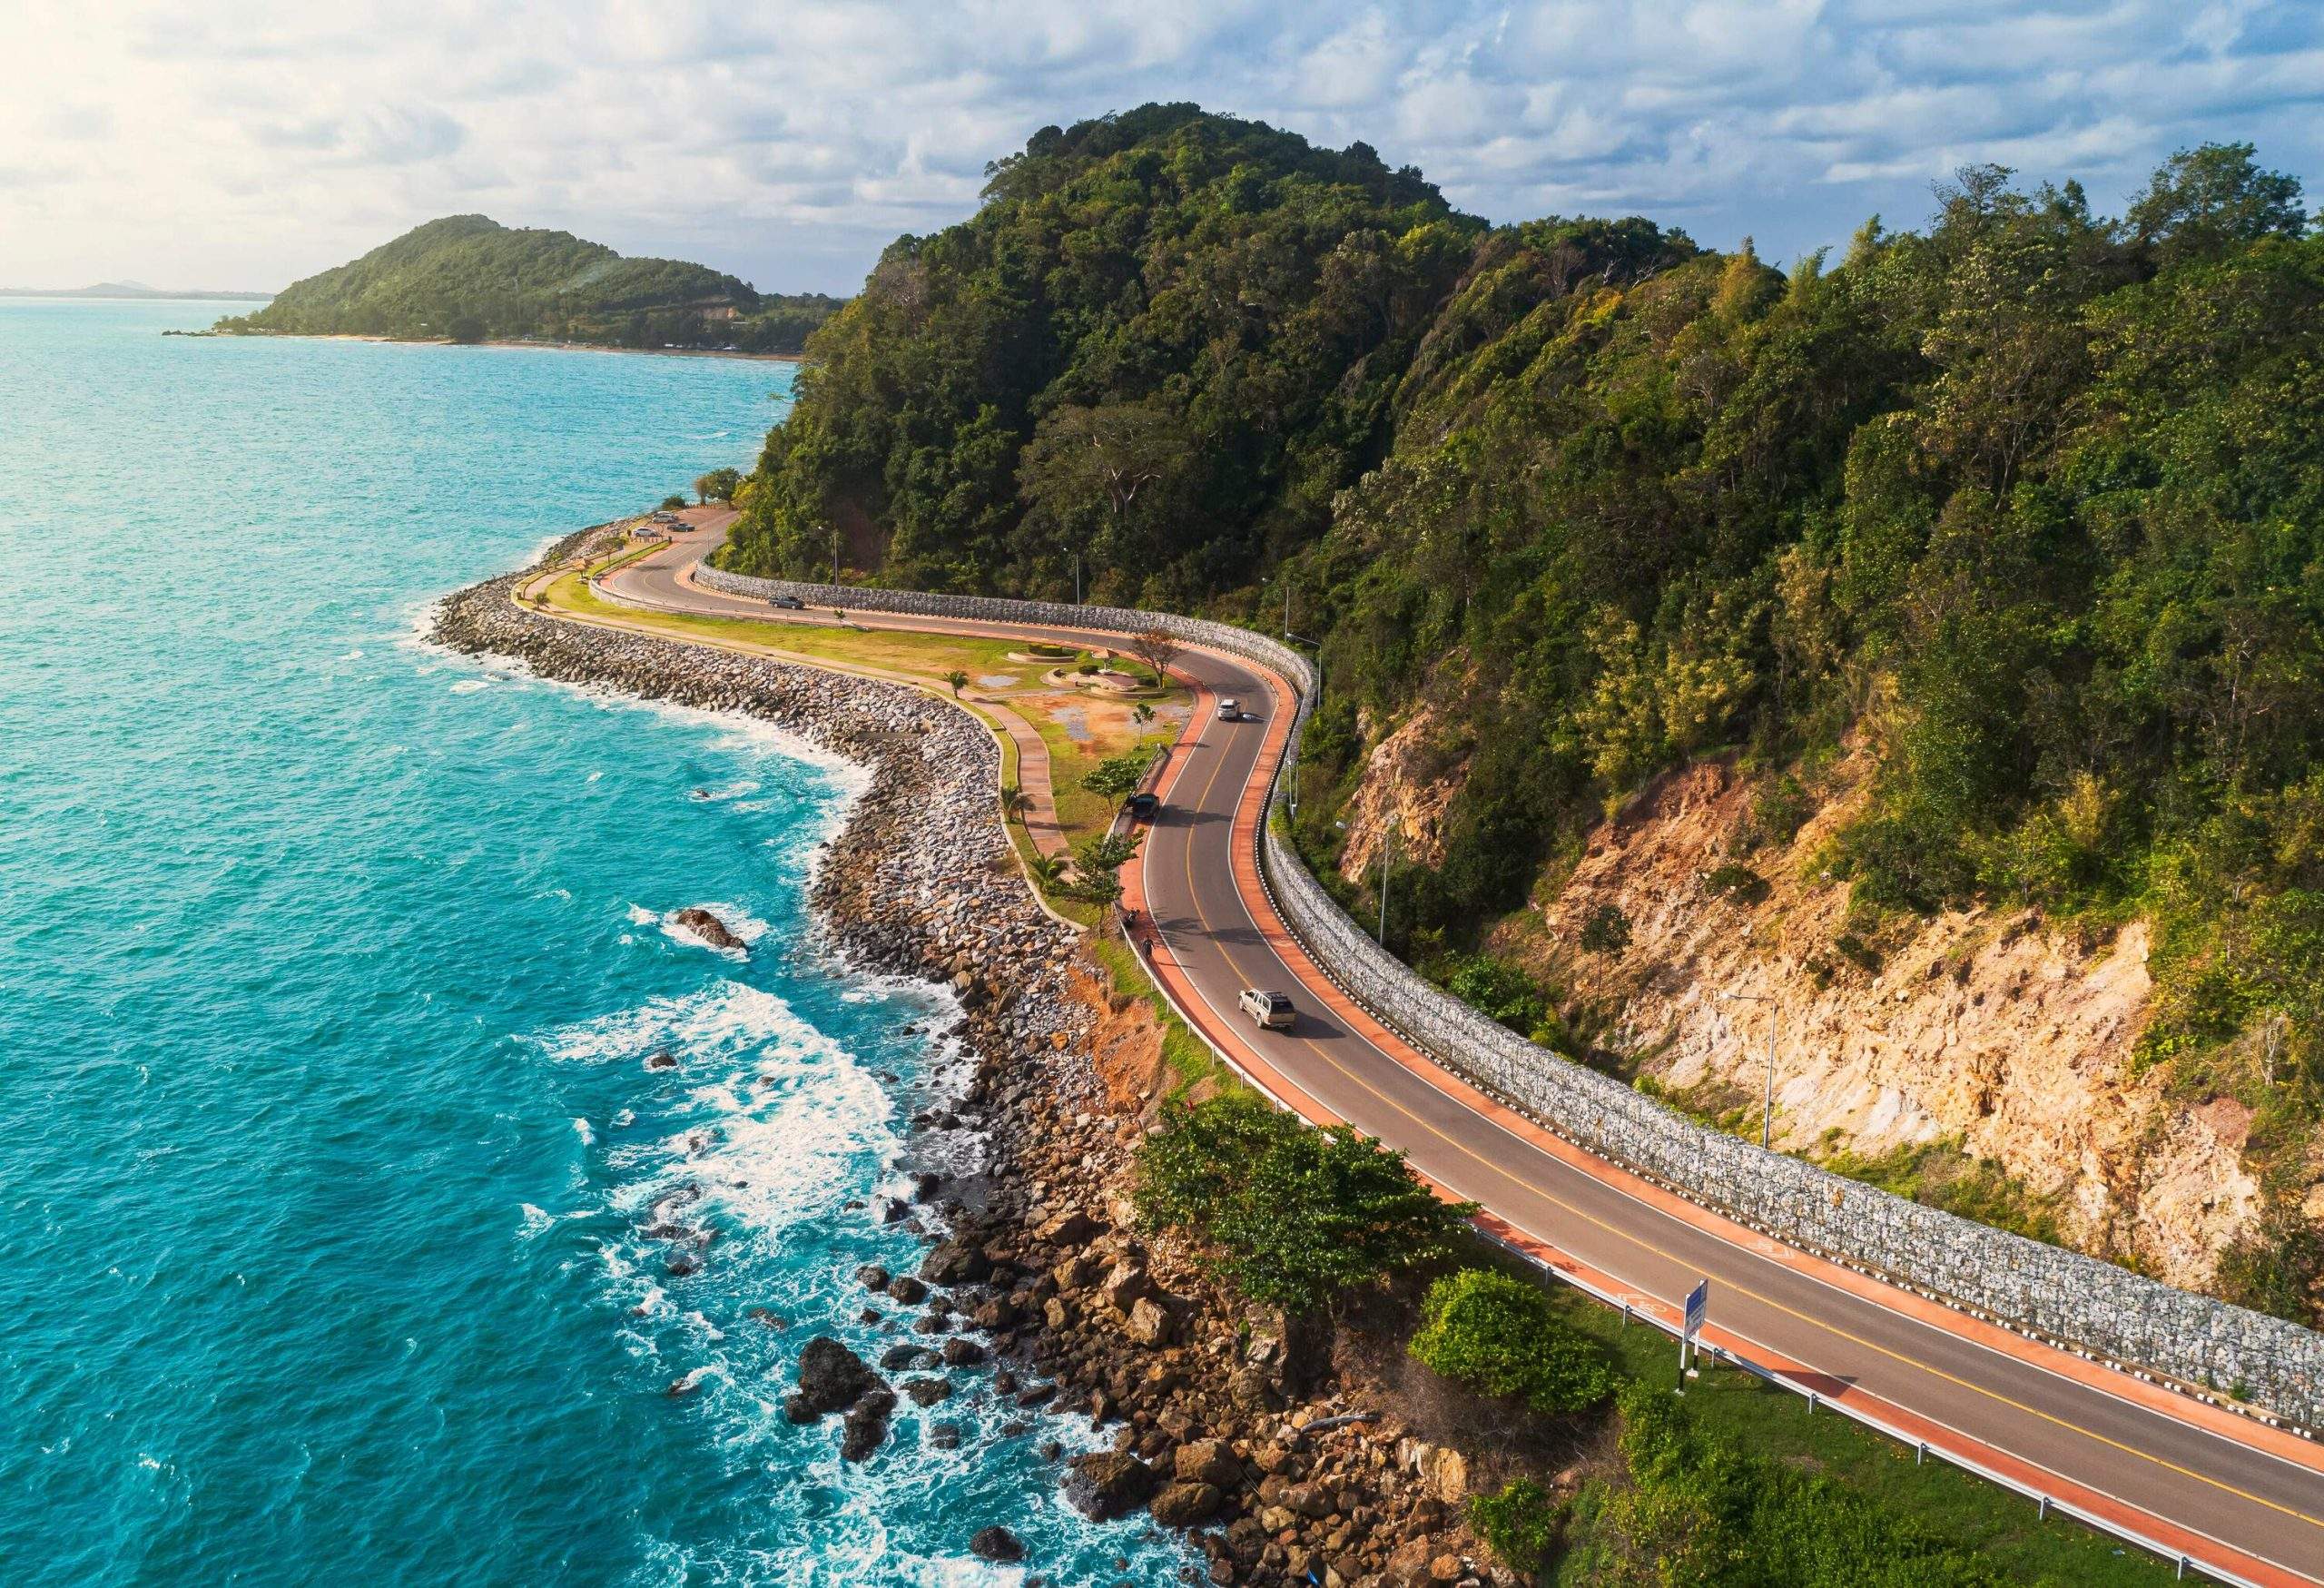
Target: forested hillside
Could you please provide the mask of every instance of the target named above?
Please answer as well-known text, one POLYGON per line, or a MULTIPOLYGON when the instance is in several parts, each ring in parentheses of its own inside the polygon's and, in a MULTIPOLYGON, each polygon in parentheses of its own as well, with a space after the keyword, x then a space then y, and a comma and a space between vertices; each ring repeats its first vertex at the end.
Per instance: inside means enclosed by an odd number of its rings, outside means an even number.
MULTIPOLYGON (((1869 767, 1866 793, 1812 865, 1848 898, 1828 974, 1850 974, 1918 917, 1971 902, 2027 907, 2097 937, 2145 922, 2155 988, 2138 1051, 2187 1108, 2230 1098, 2251 1115, 2244 1159, 2265 1189, 2264 1213, 2222 1260, 2217 1287, 2254 1306, 2316 1317, 2324 1060, 2324 256, 2291 179, 2261 169, 2246 145, 2180 154, 2118 220, 2098 214, 2074 182, 2028 184, 1994 167, 1963 171, 1917 232, 1867 222, 1843 253, 1785 261, 1707 251, 1646 221, 1550 219, 1498 229, 1452 211, 1416 173, 1185 106, 1157 106, 1036 138, 995 167, 980 212, 933 237, 901 239, 813 344, 798 408, 769 439, 730 557, 752 571, 824 572, 834 522, 856 577, 978 590, 1069 595, 1078 556, 1093 597, 1282 622, 1322 640, 1329 687, 1315 733, 1301 843, 1327 872, 1370 752, 1400 724, 1424 729, 1402 774, 1443 791, 1440 816, 1392 890, 1391 943, 1527 1027, 1556 1032, 1555 984, 1518 985, 1472 952, 1494 922, 1553 891, 1594 826, 1660 773, 1728 756, 1757 791, 1728 848, 1734 889, 1822 807, 1836 764, 1869 767)), ((1600 920, 1575 952, 1620 952, 1625 923, 1600 920)))
POLYGON ((629 258, 563 232, 507 228, 483 215, 462 215, 429 222, 350 262, 296 282, 253 315, 223 319, 217 328, 225 331, 439 338, 468 341, 527 337, 630 347, 734 347, 747 351, 795 352, 839 303, 820 294, 787 298, 763 296, 736 278, 681 261, 629 258))

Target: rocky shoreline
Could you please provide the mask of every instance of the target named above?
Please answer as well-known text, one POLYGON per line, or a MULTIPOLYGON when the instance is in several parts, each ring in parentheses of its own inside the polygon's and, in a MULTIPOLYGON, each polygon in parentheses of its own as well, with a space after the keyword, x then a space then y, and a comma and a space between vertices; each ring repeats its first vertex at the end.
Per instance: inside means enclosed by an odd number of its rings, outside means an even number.
MULTIPOLYGON (((883 682, 554 618, 517 607, 511 594, 530 570, 461 590, 439 607, 430 638, 454 650, 516 661, 540 676, 767 720, 866 771, 868 782, 814 879, 812 902, 850 962, 870 970, 947 982, 962 1011, 953 1035, 974 1058, 974 1074, 958 1107, 914 1119, 923 1132, 973 1131, 982 1145, 982 1171, 956 1183, 928 1169, 918 1175, 920 1209, 890 1204, 865 1216, 935 1227, 917 1276, 866 1268, 857 1279, 910 1320, 908 1334, 873 1366, 826 1338, 808 1342, 787 1411, 796 1421, 843 1416, 843 1455, 873 1457, 900 1393, 926 1406, 954 1394, 952 1375, 974 1372, 1026 1415, 1014 1432, 1032 1434, 1036 1411, 1087 1415, 1113 1448, 1070 1457, 1051 1443, 1066 1498, 1100 1520, 1146 1511, 1157 1524, 1187 1531, 1215 1583, 1306 1583, 1388 1588, 1517 1580, 1484 1559, 1460 1520, 1467 1474, 1461 1457, 1324 1393, 1329 1352, 1237 1306, 1209 1283, 1188 1252, 1137 1233, 1128 1195, 1132 1149, 1145 1129, 1139 1106, 1118 1107, 1089 1051, 1104 1012, 1073 932, 1047 916, 1029 893, 997 814, 998 748, 979 722, 931 696, 883 682)), ((1023 1546, 1002 1528, 963 1541, 988 1560, 1020 1560, 1023 1546)), ((586 548, 595 529, 551 547, 543 567, 586 548)))

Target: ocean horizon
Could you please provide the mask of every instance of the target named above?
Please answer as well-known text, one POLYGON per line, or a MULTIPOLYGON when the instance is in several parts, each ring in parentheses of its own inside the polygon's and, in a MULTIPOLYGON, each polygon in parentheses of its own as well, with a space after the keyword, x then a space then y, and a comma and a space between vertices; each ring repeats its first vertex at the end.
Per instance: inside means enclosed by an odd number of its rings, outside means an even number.
POLYGON ((871 1356, 895 1338, 864 1317, 859 1265, 914 1266, 920 1243, 873 1211, 904 1179, 909 1117, 960 1082, 940 992, 843 965, 806 906, 816 854, 841 829, 859 774, 766 725, 561 686, 435 650, 420 636, 436 598, 520 565, 556 536, 645 507, 715 466, 747 467, 789 398, 789 364, 338 340, 162 337, 221 311, 197 301, 0 301, 0 519, 15 577, 0 642, 0 1027, 6 1343, 0 1346, 0 1553, 13 1583, 290 1583, 353 1570, 387 1583, 985 1583, 1175 1581, 1190 1557, 1145 1521, 1091 1524, 1060 1504, 1039 1441, 1096 1448, 1086 1420, 1023 1413, 964 1376, 951 1402, 899 1410, 890 1444, 866 1464, 841 1461, 837 1424, 795 1428, 781 1413, 802 1344, 832 1332, 871 1356), (750 943, 717 953, 674 922, 689 905, 712 907, 750 943), (967 1540, 994 1524, 1026 1538, 1026 1566, 977 1561, 967 1540), (645 1233, 677 1208, 707 1242, 680 1247, 645 1233), (928 1442, 940 1422, 960 1425, 958 1451, 928 1442))

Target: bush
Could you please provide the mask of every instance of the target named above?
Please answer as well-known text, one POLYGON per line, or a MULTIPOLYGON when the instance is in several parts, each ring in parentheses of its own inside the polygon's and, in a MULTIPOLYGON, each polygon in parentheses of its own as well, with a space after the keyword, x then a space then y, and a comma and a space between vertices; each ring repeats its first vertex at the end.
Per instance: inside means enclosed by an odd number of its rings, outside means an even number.
POLYGON ((1471 1267, 1434 1282, 1423 1301, 1423 1326, 1410 1341, 1409 1353, 1429 1369, 1483 1396, 1521 1397, 1531 1409, 1547 1415, 1575 1414, 1604 1402, 1615 1390, 1614 1374, 1595 1345, 1567 1325, 1541 1289, 1496 1271, 1471 1267))
POLYGON ((1616 905, 1607 903, 1600 906, 1586 919, 1580 934, 1580 945, 1584 951, 1611 958, 1619 957, 1629 947, 1632 934, 1631 923, 1626 914, 1616 905))
POLYGON ((1754 905, 1763 901, 1769 893, 1768 885, 1759 874, 1749 867, 1730 862, 1715 869, 1705 875, 1705 886, 1714 894, 1742 905, 1754 905))
POLYGON ((1531 1479, 1520 1478, 1505 1485, 1497 1494, 1473 1496, 1469 1503, 1469 1521, 1475 1533, 1509 1566, 1524 1573, 1539 1572, 1560 1539, 1567 1506, 1531 1479))
POLYGON ((1521 967, 1486 954, 1454 955, 1431 967, 1432 977, 1451 994, 1509 1029, 1531 1038, 1550 1023, 1551 1008, 1541 991, 1521 967))
POLYGON ((1220 1248, 1209 1265, 1250 1300, 1305 1312, 1329 1307, 1354 1287, 1374 1283, 1396 1270, 1446 1255, 1473 1205, 1442 1202, 1410 1169, 1403 1156, 1344 1125, 1318 1130, 1247 1093, 1214 1098, 1192 1109, 1174 1104, 1166 1109, 1165 1124, 1138 1148, 1136 1204, 1147 1228, 1181 1227, 1220 1248))
POLYGON ((661 509, 673 511, 685 508, 690 504, 683 494, 674 494, 664 497, 659 504, 661 509))

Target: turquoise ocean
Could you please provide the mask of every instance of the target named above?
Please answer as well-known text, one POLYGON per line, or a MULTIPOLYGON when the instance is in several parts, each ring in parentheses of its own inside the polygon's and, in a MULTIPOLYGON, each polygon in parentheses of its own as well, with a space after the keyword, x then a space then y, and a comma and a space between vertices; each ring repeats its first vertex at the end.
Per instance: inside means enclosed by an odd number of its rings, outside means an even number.
POLYGON ((932 993, 848 972, 820 941, 803 903, 813 853, 842 818, 853 774, 753 725, 592 696, 432 651, 418 636, 432 597, 522 562, 549 538, 647 504, 718 464, 747 465, 787 397, 790 367, 755 361, 321 341, 162 338, 231 306, 0 300, 0 1579, 12 1583, 920 1583, 1171 1582, 1186 1559, 1137 1524, 1096 1528, 1063 1511, 1038 1442, 1094 1437, 1063 1417, 1017 1433, 967 1372, 951 1404, 899 1410, 890 1445, 862 1466, 839 1461, 836 1425, 793 1429, 778 1406, 804 1339, 831 1330, 871 1354, 896 1336, 859 1318, 858 1264, 916 1262, 916 1246, 852 1205, 897 1189, 908 1118, 950 1067, 932 993), (715 1238, 690 1275, 639 1232, 659 1199, 688 1191, 715 1238), (756 937, 748 958, 718 956, 665 925, 693 903, 710 903, 756 937), (965 1541, 995 1522, 1027 1538, 1025 1568, 976 1563, 965 1541), (958 1452, 923 1443, 935 1421, 963 1425, 958 1452))

